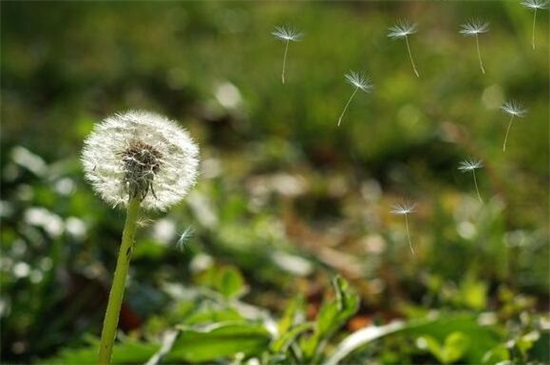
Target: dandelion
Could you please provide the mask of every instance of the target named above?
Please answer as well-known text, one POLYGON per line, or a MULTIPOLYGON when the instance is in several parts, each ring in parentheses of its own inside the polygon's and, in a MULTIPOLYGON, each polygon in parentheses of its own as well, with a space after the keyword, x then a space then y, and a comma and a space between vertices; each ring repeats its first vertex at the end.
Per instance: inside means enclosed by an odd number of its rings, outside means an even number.
POLYGON ((198 162, 198 148, 186 131, 170 120, 157 114, 141 111, 130 111, 106 118, 102 123, 97 124, 85 142, 81 158, 86 178, 103 200, 113 206, 127 206, 131 198, 139 198, 141 207, 145 209, 164 210, 182 199, 194 184, 196 179, 198 162))
POLYGON ((285 42, 285 50, 283 60, 281 79, 283 84, 285 83, 285 77, 286 61, 288 49, 290 41, 294 41, 295 42, 301 40, 303 35, 295 30, 289 26, 283 26, 281 27, 275 27, 275 31, 271 33, 277 38, 285 42))
POLYGON ((503 145, 503 151, 507 150, 506 149, 506 145, 510 128, 512 124, 513 119, 517 116, 519 118, 523 117, 526 113, 526 109, 524 109, 522 104, 516 101, 512 100, 504 103, 500 108, 502 110, 507 113, 511 115, 507 129, 503 145))
POLYGON ((404 21, 399 21, 395 26, 389 28, 390 32, 387 36, 393 39, 405 38, 406 43, 409 57, 415 74, 419 78, 419 74, 416 68, 412 55, 408 38, 408 34, 409 35, 416 33, 417 24, 404 21))
POLYGON ((163 210, 181 200, 195 183, 198 164, 198 148, 189 135, 173 121, 157 114, 141 111, 130 111, 123 114, 117 114, 106 119, 97 125, 85 142, 81 158, 86 178, 103 200, 113 206, 125 206, 127 210, 125 225, 105 316, 100 345, 98 363, 103 364, 110 364, 111 355, 131 257, 140 208, 159 210, 163 210))
POLYGON ((540 9, 546 9, 548 5, 548 1, 544 0, 527 0, 523 2, 522 1, 522 5, 534 11, 532 30, 532 45, 534 51, 535 49, 535 38, 536 18, 537 10, 540 9))
POLYGON ((415 252, 413 248, 410 236, 408 221, 408 214, 414 213, 416 209, 416 208, 415 204, 409 203, 405 203, 401 204, 397 204, 393 206, 390 212, 393 214, 400 215, 404 215, 405 217, 407 235, 410 248, 411 252, 414 254, 415 252))
POLYGON ((461 161, 459 164, 458 170, 462 171, 463 172, 472 171, 473 175, 474 182, 476 189, 479 201, 483 202, 482 198, 481 198, 479 190, 475 173, 475 170, 480 168, 484 166, 481 160, 469 159, 468 159, 461 161))
POLYGON ((359 89, 367 93, 371 92, 374 88, 374 86, 369 80, 363 73, 358 73, 351 71, 347 75, 346 73, 345 77, 348 83, 355 87, 355 89, 350 97, 347 102, 342 113, 339 118, 338 122, 338 126, 340 126, 343 117, 351 101, 359 89))
POLYGON ((489 28, 489 22, 483 22, 480 20, 470 20, 470 21, 462 25, 461 24, 462 30, 458 31, 466 37, 475 36, 476 40, 476 44, 478 57, 481 70, 484 75, 485 73, 484 69, 480 51, 479 40, 478 35, 484 33, 488 32, 489 28))

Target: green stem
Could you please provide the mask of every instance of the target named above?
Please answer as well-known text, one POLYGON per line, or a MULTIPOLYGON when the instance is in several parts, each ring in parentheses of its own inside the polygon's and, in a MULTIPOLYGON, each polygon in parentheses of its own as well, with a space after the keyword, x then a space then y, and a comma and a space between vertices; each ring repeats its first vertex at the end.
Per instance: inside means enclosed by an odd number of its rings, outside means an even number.
POLYGON ((127 214, 123 234, 112 285, 106 310, 100 344, 98 360, 99 365, 109 364, 111 359, 113 344, 115 339, 119 318, 120 311, 124 294, 126 278, 128 273, 133 246, 139 211, 140 203, 139 197, 130 198, 127 209, 127 214))

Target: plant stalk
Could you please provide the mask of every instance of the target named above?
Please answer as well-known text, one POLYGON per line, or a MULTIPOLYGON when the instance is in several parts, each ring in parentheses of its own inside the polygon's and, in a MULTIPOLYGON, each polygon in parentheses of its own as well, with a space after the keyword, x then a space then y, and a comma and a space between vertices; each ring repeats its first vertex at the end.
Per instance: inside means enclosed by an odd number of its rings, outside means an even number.
POLYGON ((104 320, 100 344, 98 359, 98 364, 101 365, 109 364, 111 360, 112 351, 119 319, 119 316, 124 294, 127 275, 132 252, 140 205, 140 201, 138 197, 134 197, 129 199, 125 224, 114 276, 104 320))

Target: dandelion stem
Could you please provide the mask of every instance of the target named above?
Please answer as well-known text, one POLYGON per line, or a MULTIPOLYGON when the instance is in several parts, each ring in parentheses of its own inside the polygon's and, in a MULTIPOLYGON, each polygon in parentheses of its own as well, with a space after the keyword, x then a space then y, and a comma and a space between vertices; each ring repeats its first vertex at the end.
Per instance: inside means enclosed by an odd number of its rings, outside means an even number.
POLYGON ((286 43, 284 55, 283 60, 282 73, 281 75, 283 85, 285 82, 285 77, 286 61, 289 44, 290 41, 288 40, 287 39, 286 43))
POLYGON ((479 42, 479 38, 477 34, 476 35, 476 44, 478 56, 480 67, 483 74, 485 74, 485 70, 484 69, 482 60, 480 50, 479 42))
POLYGON ((508 136, 512 123, 514 116, 515 115, 512 115, 509 122, 506 133, 503 145, 503 151, 507 150, 506 149, 506 145, 508 136))
POLYGON ((415 64, 413 60, 411 51, 409 43, 408 38, 409 37, 405 36, 406 46, 407 44, 408 54, 410 59, 414 72, 415 73, 418 78, 419 76, 419 74, 416 68, 415 64))
POLYGON ((408 218, 406 213, 405 216, 406 228, 408 240, 411 252, 414 254, 415 254, 415 252, 413 248, 412 243, 410 236, 408 221, 408 218))
POLYGON ((473 176, 474 182, 476 189, 479 201, 482 203, 483 203, 483 201, 480 195, 480 194, 479 190, 475 173, 475 169, 472 169, 473 176))
POLYGON ((354 91, 350 97, 344 108, 344 109, 340 117, 339 118, 338 122, 338 126, 340 126, 341 121, 351 101, 357 92, 359 88, 357 86, 354 91))
POLYGON ((115 339, 119 318, 120 311, 125 289, 125 284, 132 252, 140 205, 140 200, 137 196, 129 199, 127 210, 127 214, 118 257, 112 285, 110 293, 104 321, 100 344, 98 360, 99 365, 109 364, 111 359, 113 344, 115 339))
POLYGON ((534 8, 533 24, 532 31, 532 45, 534 51, 535 49, 535 32, 536 20, 536 16, 537 8, 534 8))

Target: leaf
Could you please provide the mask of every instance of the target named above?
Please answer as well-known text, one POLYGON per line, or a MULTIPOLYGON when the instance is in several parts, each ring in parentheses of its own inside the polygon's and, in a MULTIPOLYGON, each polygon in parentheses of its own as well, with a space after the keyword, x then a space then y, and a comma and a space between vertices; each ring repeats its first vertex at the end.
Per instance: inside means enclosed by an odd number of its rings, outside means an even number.
POLYGON ((308 323, 303 323, 296 326, 286 331, 281 333, 283 334, 271 345, 271 350, 274 352, 286 352, 288 348, 296 339, 299 336, 303 333, 314 328, 314 324, 310 322, 306 322, 308 323))
MULTIPOLYGON (((113 347, 113 351, 111 363, 116 364, 143 363, 159 350, 160 344, 138 342, 127 338, 121 343, 116 343, 113 347)), ((66 349, 53 358, 45 360, 41 363, 48 364, 91 364, 97 362, 99 342, 96 338, 94 341, 94 346, 90 347, 75 349, 66 349)))
POLYGON ((200 362, 213 361, 222 358, 232 358, 237 354, 242 353, 247 356, 256 356, 261 354, 267 347, 272 338, 271 335, 263 325, 251 323, 230 321, 232 322, 224 322, 206 326, 182 327, 181 332, 175 341, 170 351, 165 356, 164 362, 200 362))
POLYGON ((455 331, 448 335, 445 340, 444 346, 440 354, 441 358, 440 359, 442 363, 449 364, 462 359, 470 344, 470 341, 467 335, 459 331, 455 331))
POLYGON ((358 348, 372 341, 392 333, 402 330, 406 325, 402 322, 394 322, 384 326, 374 326, 361 329, 346 337, 338 346, 332 355, 326 360, 325 365, 336 365, 349 354, 358 348))
POLYGON ((315 323, 315 331, 312 336, 301 343, 301 347, 303 351, 304 362, 318 362, 317 358, 322 351, 327 341, 336 331, 340 327, 357 311, 359 304, 359 296, 351 289, 346 281, 337 275, 332 282, 336 296, 335 300, 324 300, 315 323))
POLYGON ((303 305, 304 307, 304 300, 303 296, 298 296, 293 299, 287 307, 282 317, 278 323, 278 330, 280 334, 287 332, 295 323, 297 318, 304 310, 303 305))
POLYGON ((477 318, 473 315, 465 314, 451 315, 447 314, 441 317, 411 321, 407 323, 401 322, 396 322, 380 327, 369 327, 357 331, 345 338, 324 364, 329 365, 334 365, 338 363, 350 354, 366 345, 370 342, 388 335, 401 335, 416 338, 433 339, 430 351, 443 352, 445 346, 449 345, 452 349, 447 356, 455 356, 452 351, 462 350, 461 358, 470 363, 481 363, 484 356, 488 351, 494 348, 505 339, 492 328, 481 326, 477 323, 477 318), (470 343, 475 343, 475 346, 464 346, 463 339, 458 336, 448 337, 454 332, 459 332, 463 334, 468 334, 470 343), (443 348, 438 344, 448 341, 443 348))
POLYGON ((221 268, 217 274, 216 283, 216 289, 227 298, 236 298, 240 296, 245 293, 245 282, 243 277, 241 273, 234 267, 230 266, 221 268))

